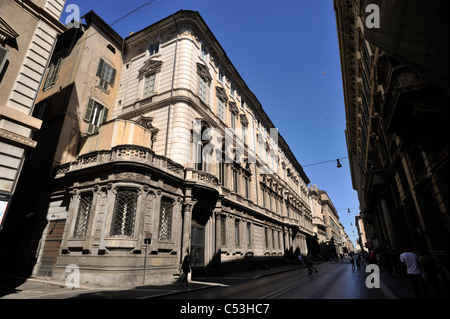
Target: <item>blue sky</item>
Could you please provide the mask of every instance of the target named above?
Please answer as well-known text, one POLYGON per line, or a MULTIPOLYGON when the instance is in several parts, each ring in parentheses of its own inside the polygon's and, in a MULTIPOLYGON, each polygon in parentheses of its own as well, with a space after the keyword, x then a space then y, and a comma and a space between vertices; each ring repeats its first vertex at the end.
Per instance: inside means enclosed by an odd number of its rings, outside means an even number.
MULTIPOLYGON (((259 100, 268 115, 290 147, 300 164, 305 165, 347 157, 347 148, 345 138, 345 112, 335 14, 332 0, 279 0, 275 2, 267 0, 156 0, 149 5, 121 20, 112 26, 121 36, 126 37, 130 31, 138 31, 182 9, 198 11, 214 34, 247 85, 259 100)), ((354 243, 356 234, 354 217, 358 212, 359 203, 356 192, 352 187, 348 159, 344 159, 340 161, 344 167, 337 169, 335 161, 303 168, 311 182, 327 192, 338 211, 341 222, 350 238, 354 243)), ((89 0, 67 0, 65 5, 74 4, 79 5, 81 16, 92 9, 106 22, 110 24, 150 1, 146 0, 89 0)), ((60 21, 64 21, 68 13, 63 13, 60 21)))

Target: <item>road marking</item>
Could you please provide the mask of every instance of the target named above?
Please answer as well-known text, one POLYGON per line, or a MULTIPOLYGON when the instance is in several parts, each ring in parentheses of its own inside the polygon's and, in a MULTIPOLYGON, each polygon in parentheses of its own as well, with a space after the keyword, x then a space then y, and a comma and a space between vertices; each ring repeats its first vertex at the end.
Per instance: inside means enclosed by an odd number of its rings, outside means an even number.
POLYGON ((257 299, 273 299, 278 296, 290 290, 294 289, 294 288, 303 284, 313 279, 316 276, 311 275, 311 276, 306 277, 297 282, 294 282, 294 283, 287 286, 279 289, 273 292, 267 294, 257 299))
POLYGON ((191 279, 190 283, 194 283, 206 285, 215 286, 226 287, 230 287, 230 285, 223 284, 219 283, 210 282, 196 281, 192 281, 191 279))

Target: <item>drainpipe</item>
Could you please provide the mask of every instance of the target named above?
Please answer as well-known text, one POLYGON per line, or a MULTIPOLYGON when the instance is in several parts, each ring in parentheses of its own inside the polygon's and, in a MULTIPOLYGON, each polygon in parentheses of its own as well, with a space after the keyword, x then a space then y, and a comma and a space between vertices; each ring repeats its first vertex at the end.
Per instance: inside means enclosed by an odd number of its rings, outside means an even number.
POLYGON ((173 99, 174 86, 175 78, 176 64, 178 45, 178 39, 179 29, 175 16, 173 16, 174 21, 177 29, 177 37, 175 45, 174 61, 173 65, 172 80, 170 98, 170 102, 168 110, 168 114, 166 130, 165 149, 164 156, 167 157, 168 149, 169 129, 170 120, 171 112, 173 106, 173 102, 172 97, 173 99))

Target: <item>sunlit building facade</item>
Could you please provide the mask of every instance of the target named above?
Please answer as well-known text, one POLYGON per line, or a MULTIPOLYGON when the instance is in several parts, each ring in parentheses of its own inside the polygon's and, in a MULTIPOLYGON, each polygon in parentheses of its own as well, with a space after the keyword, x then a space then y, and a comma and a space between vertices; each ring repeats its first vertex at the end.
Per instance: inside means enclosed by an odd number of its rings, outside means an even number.
POLYGON ((80 268, 81 282, 99 285, 128 285, 173 281, 179 273, 179 266, 185 255, 190 254, 193 275, 219 273, 230 270, 273 265, 295 260, 297 254, 308 254, 308 243, 313 239, 313 220, 308 197, 308 178, 283 138, 274 127, 257 98, 249 89, 200 15, 196 12, 182 10, 142 30, 122 39, 93 12, 86 13, 82 27, 62 36, 62 43, 74 43, 68 52, 65 44, 53 59, 63 76, 57 77, 52 88, 44 88, 39 97, 39 106, 52 105, 60 92, 55 88, 68 88, 59 118, 60 138, 55 143, 56 157, 52 158, 53 179, 50 197, 43 214, 48 221, 41 244, 34 273, 63 280, 67 276, 66 267, 73 264, 80 268))

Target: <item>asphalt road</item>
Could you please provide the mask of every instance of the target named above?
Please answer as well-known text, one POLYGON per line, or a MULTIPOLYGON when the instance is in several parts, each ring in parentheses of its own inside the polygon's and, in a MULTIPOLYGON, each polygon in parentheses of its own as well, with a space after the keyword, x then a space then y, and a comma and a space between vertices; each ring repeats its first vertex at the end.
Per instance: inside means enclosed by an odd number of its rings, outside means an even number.
MULTIPOLYGON (((319 272, 309 275, 305 268, 281 273, 256 279, 224 278, 220 282, 228 286, 216 287, 209 289, 197 291, 187 291, 186 293, 173 295, 161 298, 180 299, 387 299, 381 288, 367 288, 365 283, 368 275, 364 269, 352 269, 350 263, 324 263, 315 266, 319 272)), ((214 281, 220 281, 219 278, 214 281)))

